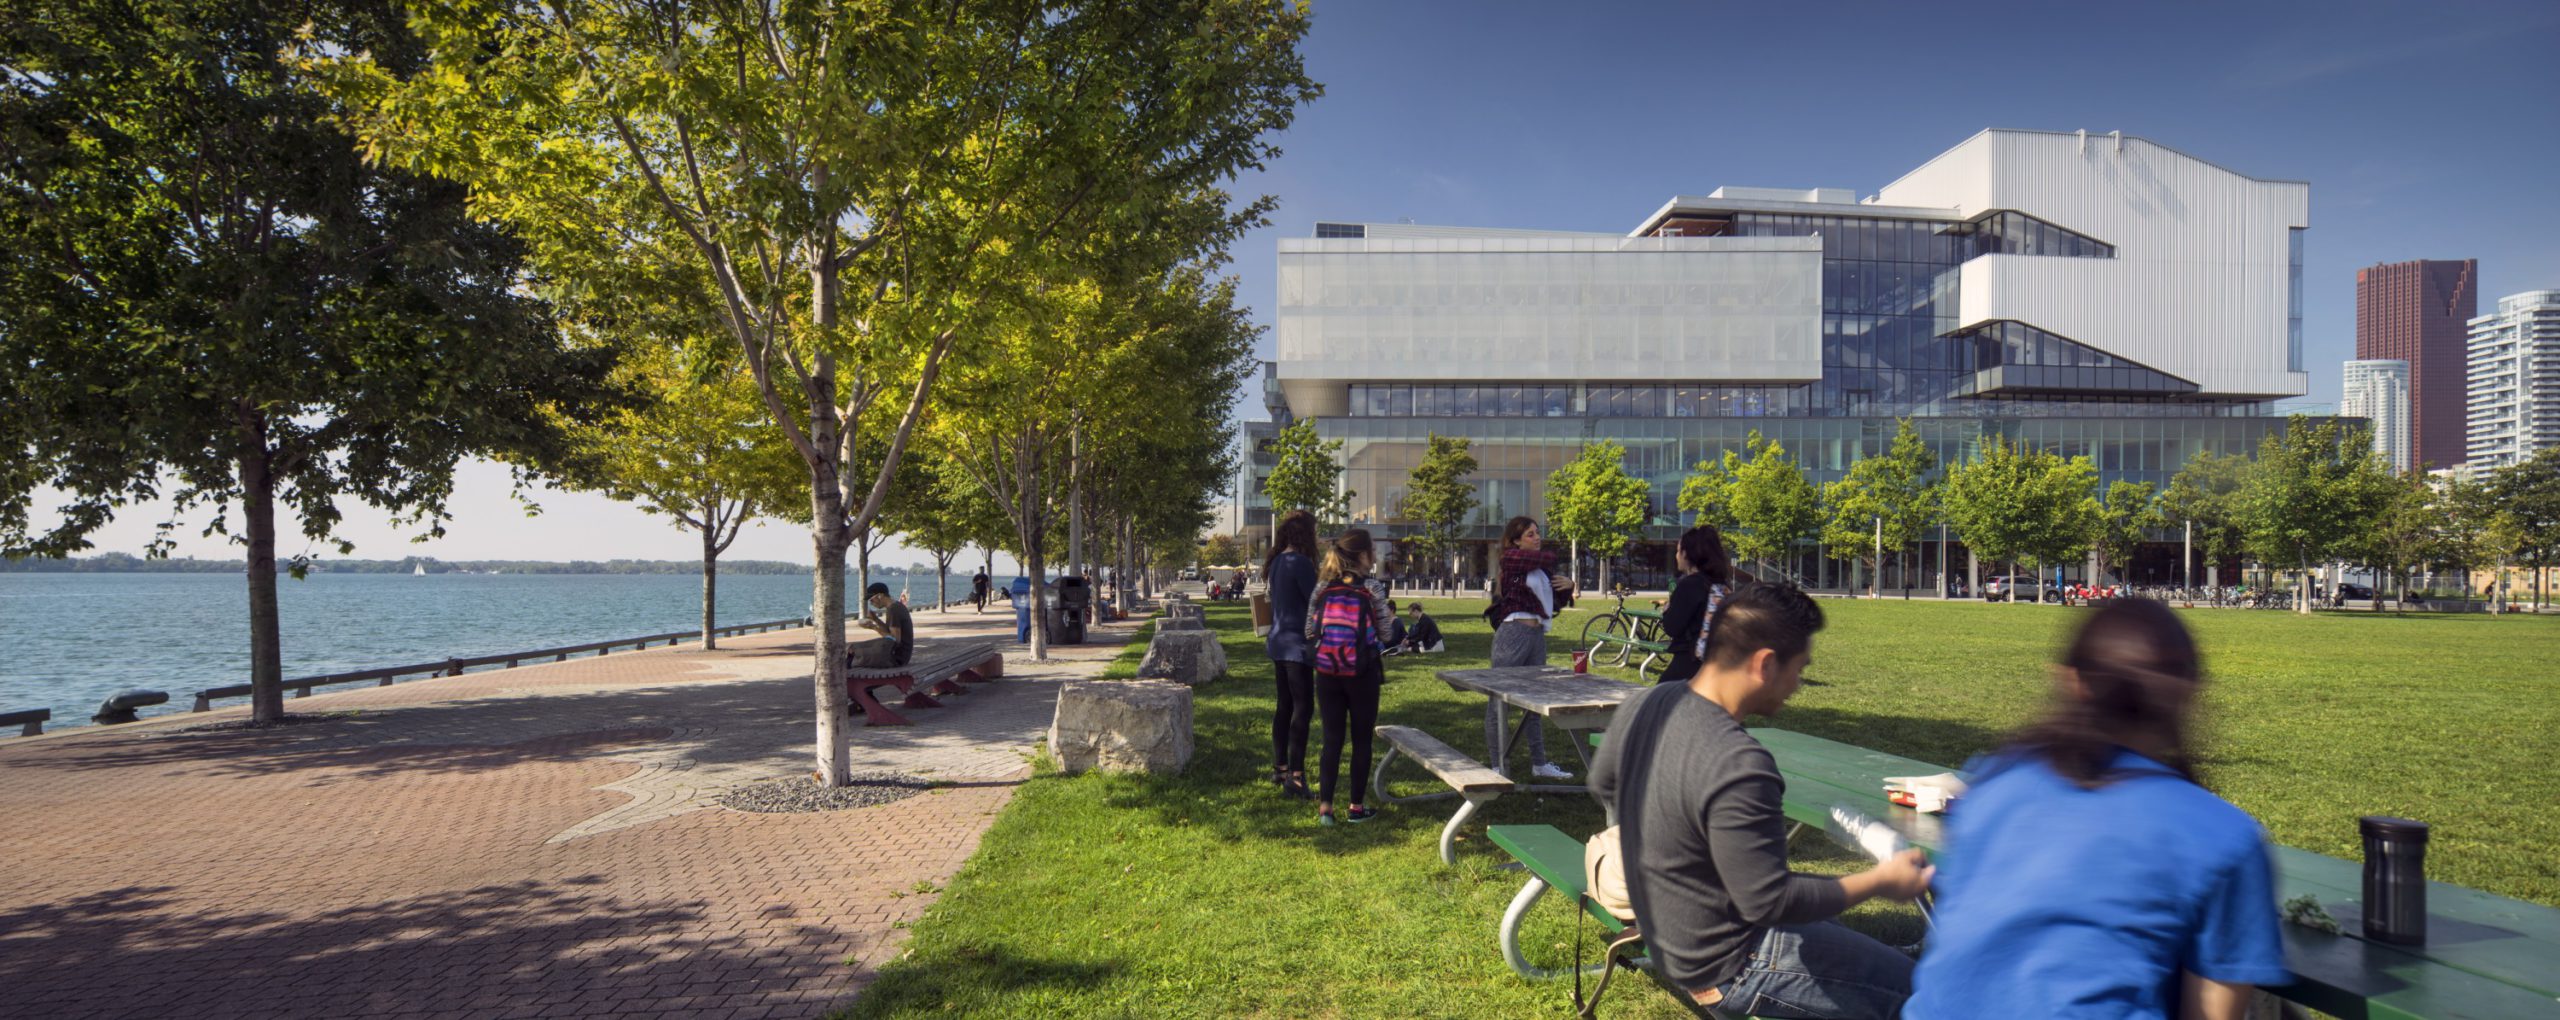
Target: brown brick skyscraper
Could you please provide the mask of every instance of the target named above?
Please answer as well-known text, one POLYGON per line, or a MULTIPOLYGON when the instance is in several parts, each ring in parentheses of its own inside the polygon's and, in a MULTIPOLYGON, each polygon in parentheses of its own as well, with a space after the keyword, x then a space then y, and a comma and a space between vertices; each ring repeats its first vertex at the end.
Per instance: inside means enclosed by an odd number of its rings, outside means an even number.
POLYGON ((2477 260, 2420 260, 2362 268, 2357 275, 2356 358, 2361 359, 2398 359, 2409 363, 2413 458, 2431 468, 2450 467, 2465 460, 2467 335, 2466 321, 2476 315, 2477 260))

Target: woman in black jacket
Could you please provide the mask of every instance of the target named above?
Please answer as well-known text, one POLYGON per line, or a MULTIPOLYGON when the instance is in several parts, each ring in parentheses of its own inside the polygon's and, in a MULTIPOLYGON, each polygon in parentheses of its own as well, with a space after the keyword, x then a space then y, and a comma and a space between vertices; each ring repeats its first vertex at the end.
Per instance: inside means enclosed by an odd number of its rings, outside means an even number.
POLYGON ((1663 616, 1671 657, 1660 682, 1686 682, 1696 674, 1702 664, 1709 613, 1734 583, 1734 572, 1715 526, 1702 524, 1688 530, 1680 537, 1674 556, 1682 575, 1675 584, 1663 616))

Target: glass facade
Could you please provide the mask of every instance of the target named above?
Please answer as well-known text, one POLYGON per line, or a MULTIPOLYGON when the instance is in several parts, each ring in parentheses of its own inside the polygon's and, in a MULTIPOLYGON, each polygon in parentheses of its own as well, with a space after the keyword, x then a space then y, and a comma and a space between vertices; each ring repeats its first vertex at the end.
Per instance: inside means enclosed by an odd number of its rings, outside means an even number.
POLYGON ((2303 333, 2304 281, 2303 276, 2304 228, 2289 228, 2288 317, 2288 371, 2303 372, 2303 333))
POLYGON ((1970 342, 1975 377, 1971 384, 1962 384, 1964 395, 2033 393, 2084 394, 2180 394, 2197 392, 2195 383, 2161 373, 2054 334, 2012 320, 1981 324, 1958 335, 1970 342))
MULTIPOLYGON (((1623 418, 1814 417, 1807 403, 1812 387, 1729 385, 1702 382, 1650 385, 1595 382, 1569 385, 1530 383, 1431 384, 1383 383, 1349 385, 1348 416, 1365 418, 1438 417, 1623 418)), ((2006 417, 2236 417, 2273 414, 2271 401, 2182 399, 2134 390, 2090 396, 2023 389, 1999 396, 1966 400, 1966 406, 1979 415, 2006 417)), ((2089 390, 2109 384, 2097 377, 2073 375, 2071 382, 2089 390)))

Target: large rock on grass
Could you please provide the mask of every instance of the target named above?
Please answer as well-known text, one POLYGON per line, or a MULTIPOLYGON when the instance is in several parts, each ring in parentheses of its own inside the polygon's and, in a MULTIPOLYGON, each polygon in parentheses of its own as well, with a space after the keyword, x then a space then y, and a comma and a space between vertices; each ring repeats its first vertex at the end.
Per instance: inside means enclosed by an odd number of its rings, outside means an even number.
POLYGON ((1127 772, 1177 773, 1184 768, 1194 749, 1192 691, 1183 684, 1158 680, 1069 682, 1060 687, 1048 745, 1064 771, 1072 774, 1092 769, 1127 772))
POLYGON ((1138 669, 1140 678, 1169 679, 1192 685, 1206 683, 1222 675, 1227 667, 1226 655, 1216 633, 1197 628, 1196 622, 1192 629, 1168 629, 1160 627, 1154 635, 1138 669))
POLYGON ((1183 616, 1166 616, 1158 621, 1157 628, 1158 633, 1169 631, 1197 631, 1205 629, 1203 621, 1197 617, 1183 616))

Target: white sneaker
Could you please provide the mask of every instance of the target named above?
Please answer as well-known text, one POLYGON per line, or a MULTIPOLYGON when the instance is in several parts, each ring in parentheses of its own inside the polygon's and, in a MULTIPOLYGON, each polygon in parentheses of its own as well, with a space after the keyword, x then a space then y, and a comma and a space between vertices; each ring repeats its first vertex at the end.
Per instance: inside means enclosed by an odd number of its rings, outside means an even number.
POLYGON ((1559 780, 1568 780, 1573 778, 1573 773, 1552 763, 1543 763, 1532 768, 1531 773, 1535 778, 1559 780))

